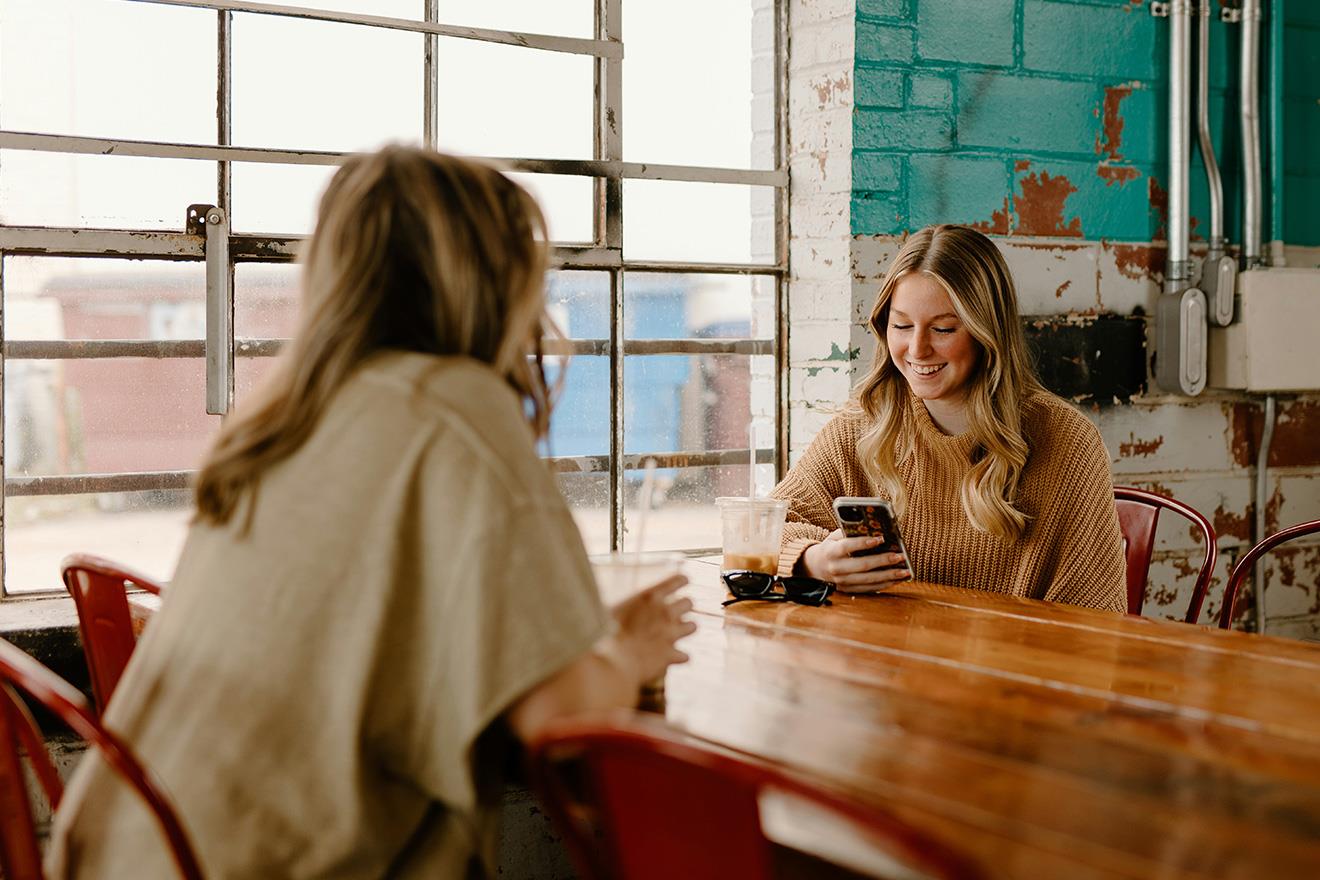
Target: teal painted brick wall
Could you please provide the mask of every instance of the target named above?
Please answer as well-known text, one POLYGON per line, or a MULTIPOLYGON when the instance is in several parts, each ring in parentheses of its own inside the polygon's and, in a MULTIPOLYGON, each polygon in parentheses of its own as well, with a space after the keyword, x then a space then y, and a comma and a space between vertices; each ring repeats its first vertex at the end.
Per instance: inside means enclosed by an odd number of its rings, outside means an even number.
MULTIPOLYGON (((859 0, 857 6, 852 231, 857 234, 895 234, 934 222, 963 222, 999 234, 1059 236, 1141 242, 1164 237, 1166 192, 1167 20, 1154 18, 1142 0, 859 0)), ((1291 0, 1285 37, 1285 239, 1294 244, 1320 245, 1320 0, 1291 0)), ((1240 200, 1236 80, 1238 26, 1212 22, 1211 127, 1226 185, 1226 218, 1230 239, 1238 239, 1240 200)), ((1203 237, 1208 227, 1208 194, 1200 158, 1194 147, 1191 191, 1194 237, 1203 237)), ((1268 125, 1263 126, 1265 154, 1269 160, 1268 125)), ((1266 238, 1274 237, 1266 210, 1266 238)))

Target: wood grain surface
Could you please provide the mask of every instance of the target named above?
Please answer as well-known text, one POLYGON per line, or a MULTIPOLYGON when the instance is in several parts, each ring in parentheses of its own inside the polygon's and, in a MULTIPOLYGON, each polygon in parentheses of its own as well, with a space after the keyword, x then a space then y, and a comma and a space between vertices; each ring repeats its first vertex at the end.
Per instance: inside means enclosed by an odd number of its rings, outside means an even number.
POLYGON ((1299 642, 1121 615, 930 584, 908 583, 874 596, 836 596, 829 607, 815 608, 788 603, 742 602, 723 609, 717 557, 687 563, 699 631, 682 644, 692 659, 668 674, 664 709, 669 722, 702 739, 779 764, 896 811, 972 855, 995 877, 1320 877, 1320 649, 1299 642))

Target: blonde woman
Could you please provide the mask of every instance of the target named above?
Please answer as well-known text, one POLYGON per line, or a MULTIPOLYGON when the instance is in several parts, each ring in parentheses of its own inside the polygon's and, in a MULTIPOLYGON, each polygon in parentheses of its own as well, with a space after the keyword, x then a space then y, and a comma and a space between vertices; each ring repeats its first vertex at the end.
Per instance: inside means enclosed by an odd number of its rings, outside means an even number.
POLYGON ((833 581, 842 592, 872 592, 907 578, 1123 612, 1126 608, 1124 555, 1114 503, 1108 455, 1095 426, 1069 404, 1044 390, 1033 373, 1019 318, 1013 281, 1001 253, 985 235, 965 227, 942 225, 921 229, 904 243, 884 278, 869 321, 878 343, 872 366, 846 409, 827 424, 773 494, 791 502, 781 558, 781 570, 833 581), (881 496, 893 503, 910 557, 908 569, 899 554, 856 555, 880 543, 872 538, 845 538, 836 530, 832 502, 839 496, 881 496))
MULTIPOLYGON (((508 749, 567 713, 634 705, 640 685, 684 658, 673 643, 693 629, 675 577, 614 610, 614 626, 601 606, 573 518, 533 443, 545 432, 551 403, 539 356, 543 322, 544 223, 532 197, 493 167, 421 150, 396 147, 347 161, 328 185, 304 257, 301 324, 272 381, 225 424, 197 479, 197 516, 162 610, 140 644, 110 705, 105 721, 137 747, 173 797, 209 878, 342 878, 495 876, 496 817, 508 749)), ((86 761, 58 812, 49 861, 51 877, 174 877, 154 823, 98 759, 86 761)))

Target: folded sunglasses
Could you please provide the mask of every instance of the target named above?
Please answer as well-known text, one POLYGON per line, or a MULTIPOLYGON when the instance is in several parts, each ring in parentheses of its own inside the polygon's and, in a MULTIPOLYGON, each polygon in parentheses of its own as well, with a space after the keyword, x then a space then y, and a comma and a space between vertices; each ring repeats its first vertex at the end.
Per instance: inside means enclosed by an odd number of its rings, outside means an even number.
POLYGON ((828 597, 835 591, 835 585, 830 582, 808 577, 782 577, 758 571, 744 570, 730 570, 722 573, 721 577, 728 590, 735 598, 722 602, 724 606, 747 600, 756 600, 781 602, 787 601, 805 605, 818 606, 831 604, 828 597))

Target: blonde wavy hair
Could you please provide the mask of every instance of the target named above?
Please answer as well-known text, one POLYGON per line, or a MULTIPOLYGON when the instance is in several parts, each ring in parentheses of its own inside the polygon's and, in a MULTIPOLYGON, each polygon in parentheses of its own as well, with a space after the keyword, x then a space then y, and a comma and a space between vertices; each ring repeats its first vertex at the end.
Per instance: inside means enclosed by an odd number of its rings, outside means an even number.
POLYGON ((306 441, 337 391, 369 356, 386 349, 467 356, 490 365, 527 403, 528 418, 538 439, 545 435, 552 403, 541 356, 541 333, 552 330, 544 310, 543 279, 546 266, 545 221, 533 197, 492 165, 416 148, 390 146, 376 153, 350 158, 334 175, 320 201, 315 229, 302 254, 301 310, 296 334, 257 396, 224 423, 196 480, 197 520, 217 524, 227 523, 246 494, 257 492, 262 474, 297 451, 306 441))
POLYGON ((1029 518, 1014 505, 1016 491, 1030 451, 1022 430, 1022 408, 1027 398, 1041 390, 1026 344, 1018 310, 1014 283, 1002 254, 988 237, 966 226, 934 225, 916 232, 903 244, 887 272, 871 312, 870 327, 878 342, 872 367, 855 390, 855 403, 870 417, 871 427, 858 439, 858 459, 873 482, 890 497, 899 514, 906 508, 907 495, 899 477, 898 464, 910 453, 915 437, 903 430, 905 411, 919 402, 913 398, 905 379, 892 361, 886 338, 889 306, 897 281, 916 272, 937 281, 946 290, 961 321, 978 345, 978 364, 968 381, 966 409, 974 441, 973 465, 960 487, 960 502, 971 524, 979 530, 1004 539, 1020 538, 1029 518))

